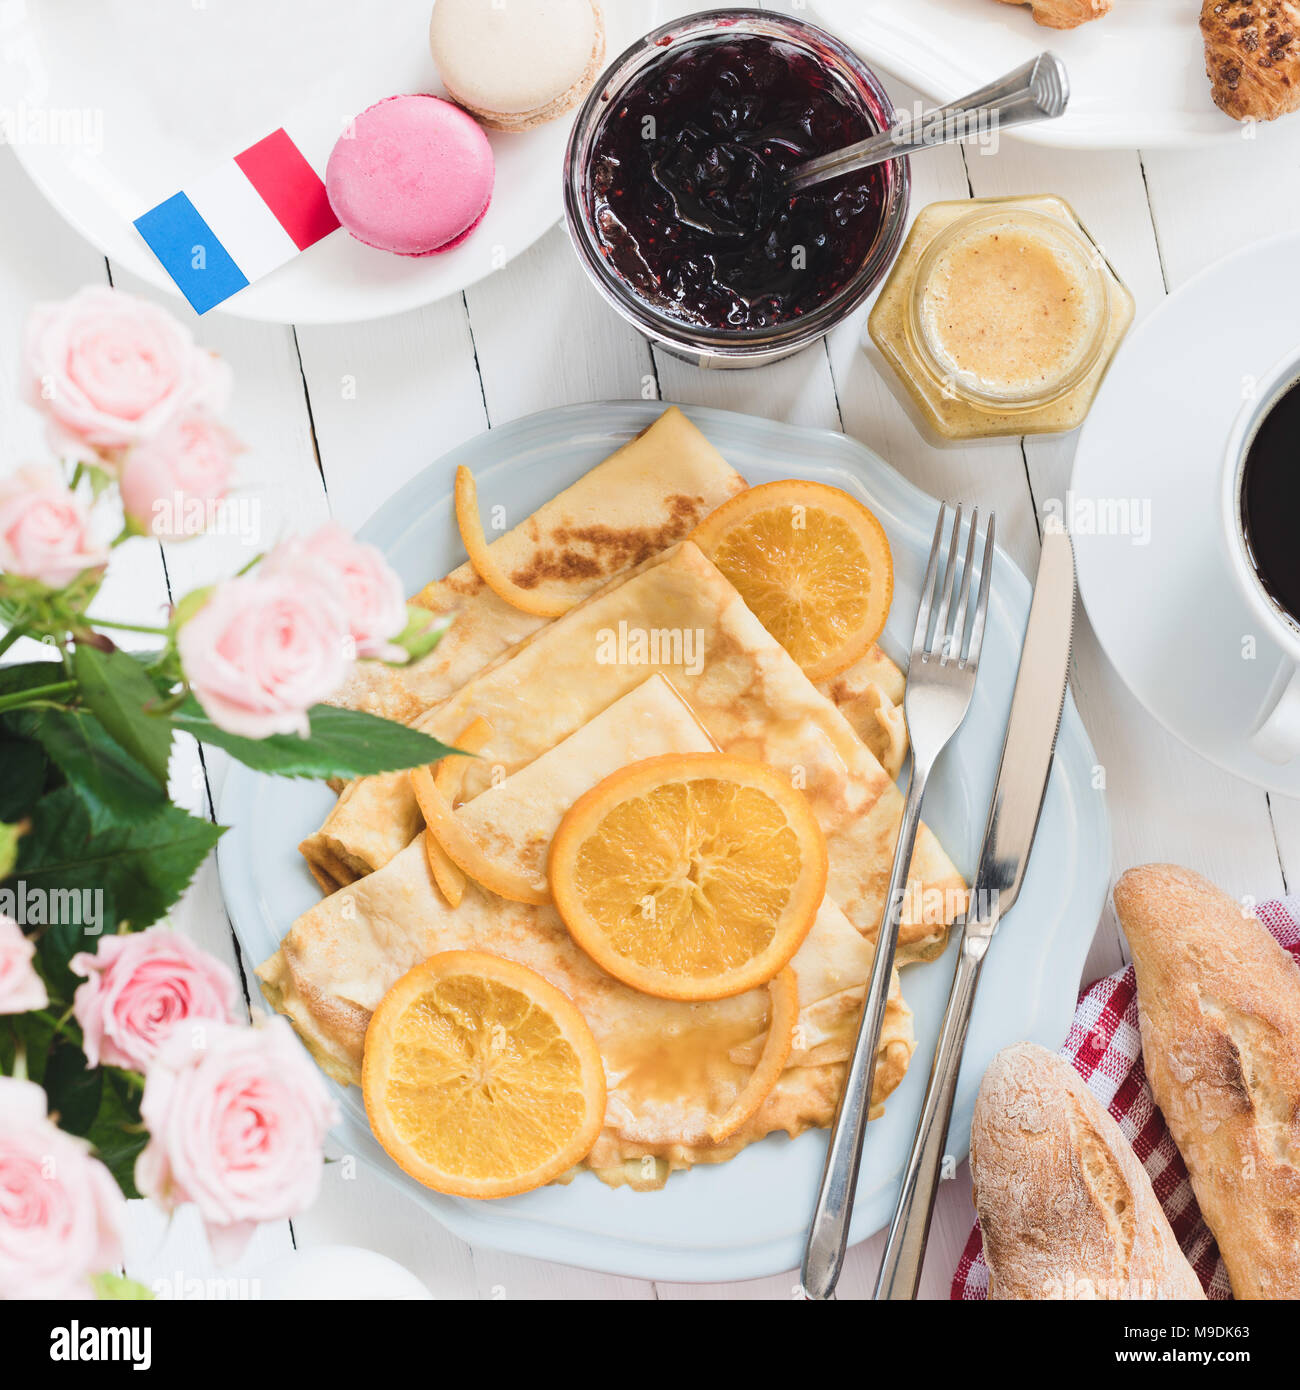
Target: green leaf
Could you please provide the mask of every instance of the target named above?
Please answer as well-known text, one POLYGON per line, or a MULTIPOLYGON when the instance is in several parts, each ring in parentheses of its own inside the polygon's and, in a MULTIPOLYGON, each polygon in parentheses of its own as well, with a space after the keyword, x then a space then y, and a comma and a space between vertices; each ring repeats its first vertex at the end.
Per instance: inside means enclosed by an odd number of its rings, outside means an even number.
POLYGON ((84 803, 94 830, 102 831, 122 822, 151 818, 168 804, 166 794, 151 774, 106 733, 95 716, 81 710, 30 710, 10 716, 14 726, 28 736, 37 739, 84 803))
POLYGON ((0 729, 0 769, 4 769, 0 781, 0 821, 17 822, 29 814, 43 788, 46 769, 46 759, 39 742, 0 729))
POLYGON ((68 1039, 55 1034, 48 1054, 43 1075, 43 1084, 47 1094, 51 1113, 57 1114, 60 1127, 71 1133, 82 1136, 88 1134, 100 1111, 105 1073, 99 1068, 89 1068, 83 1051, 68 1039))
POLYGON ((157 699, 170 699, 176 688, 184 679, 178 652, 174 646, 168 646, 160 651, 125 653, 129 658, 134 661, 153 688, 157 699))
POLYGON ((77 983, 67 969, 68 958, 78 950, 94 948, 94 937, 124 921, 139 930, 159 919, 177 900, 221 834, 221 827, 190 815, 166 802, 149 818, 95 828, 82 801, 68 786, 43 796, 33 812, 31 831, 20 840, 18 861, 13 877, 23 881, 29 900, 35 890, 54 921, 44 926, 37 945, 50 982, 64 995, 77 983))
POLYGON ((140 1196, 134 1181, 134 1170, 136 1159, 149 1140, 141 1124, 139 1108, 140 1090, 139 1080, 133 1074, 106 1067, 103 1074, 105 1078, 99 1112, 86 1136, 100 1159, 110 1171, 125 1196, 130 1199, 140 1196))
POLYGON ((139 1301, 154 1300, 155 1294, 147 1287, 135 1280, 109 1272, 91 1276, 91 1285, 97 1299, 115 1301, 139 1301))
POLYGON ((0 667, 0 696, 13 694, 33 688, 56 683, 66 678, 66 673, 61 663, 56 660, 15 664, 0 667))
POLYGON ((172 730, 165 718, 145 712, 145 707, 158 699, 158 691, 138 661, 122 651, 104 653, 89 645, 79 645, 75 650, 74 669, 82 700, 94 714, 105 731, 133 760, 145 768, 162 789, 166 791, 172 730))
POLYGON ((439 741, 405 725, 362 712, 316 704, 309 712, 312 733, 306 740, 295 735, 277 735, 261 740, 238 737, 215 726, 192 697, 172 717, 174 726, 223 749, 255 771, 289 777, 352 778, 416 767, 435 762, 454 750, 439 741))

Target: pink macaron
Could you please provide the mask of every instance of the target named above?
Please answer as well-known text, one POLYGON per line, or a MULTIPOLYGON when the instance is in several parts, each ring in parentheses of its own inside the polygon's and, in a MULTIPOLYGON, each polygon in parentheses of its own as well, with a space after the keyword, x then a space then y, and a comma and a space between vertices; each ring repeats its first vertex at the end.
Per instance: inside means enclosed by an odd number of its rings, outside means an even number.
POLYGON ((490 144, 482 128, 460 108, 432 95, 403 95, 386 98, 363 111, 333 149, 326 170, 327 196, 340 222, 358 241, 399 255, 424 256, 454 248, 480 223, 490 203, 494 180, 494 161, 490 144))

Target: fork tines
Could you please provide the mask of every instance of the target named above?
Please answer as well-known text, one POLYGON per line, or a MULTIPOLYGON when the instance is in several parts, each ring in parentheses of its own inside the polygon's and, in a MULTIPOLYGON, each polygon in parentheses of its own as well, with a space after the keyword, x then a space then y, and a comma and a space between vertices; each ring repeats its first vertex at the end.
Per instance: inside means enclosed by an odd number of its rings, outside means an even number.
POLYGON ((973 666, 978 662, 987 612, 995 534, 995 514, 989 511, 979 566, 979 581, 973 614, 968 613, 979 517, 978 506, 972 510, 963 560, 958 563, 963 511, 961 504, 955 506, 946 560, 940 569, 940 555, 947 532, 948 504, 941 504, 923 583, 912 647, 912 659, 927 662, 936 657, 940 666, 973 666), (935 614, 935 597, 940 601, 935 614), (958 599, 953 607, 954 591, 958 599))

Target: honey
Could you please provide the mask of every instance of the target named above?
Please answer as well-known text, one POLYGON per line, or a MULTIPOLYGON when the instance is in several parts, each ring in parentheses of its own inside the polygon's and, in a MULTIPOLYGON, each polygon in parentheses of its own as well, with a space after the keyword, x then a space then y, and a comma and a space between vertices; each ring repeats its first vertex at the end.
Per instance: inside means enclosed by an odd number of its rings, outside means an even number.
POLYGON ((900 396, 922 433, 938 444, 1027 434, 1068 432, 1082 423, 1113 356, 1133 319, 1133 299, 1066 202, 1049 196, 934 203, 921 211, 869 319, 869 339, 904 390, 900 396))

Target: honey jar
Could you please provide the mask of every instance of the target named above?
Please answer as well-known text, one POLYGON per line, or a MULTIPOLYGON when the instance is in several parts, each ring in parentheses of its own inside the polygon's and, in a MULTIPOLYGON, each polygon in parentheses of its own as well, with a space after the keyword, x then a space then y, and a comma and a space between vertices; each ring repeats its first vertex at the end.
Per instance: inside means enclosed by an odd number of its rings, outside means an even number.
POLYGON ((1049 195, 932 203, 920 212, 868 320, 869 340, 902 391, 897 393, 926 437, 941 446, 1008 436, 1068 432, 1081 424, 1134 314, 1133 298, 1067 202, 1049 195))

